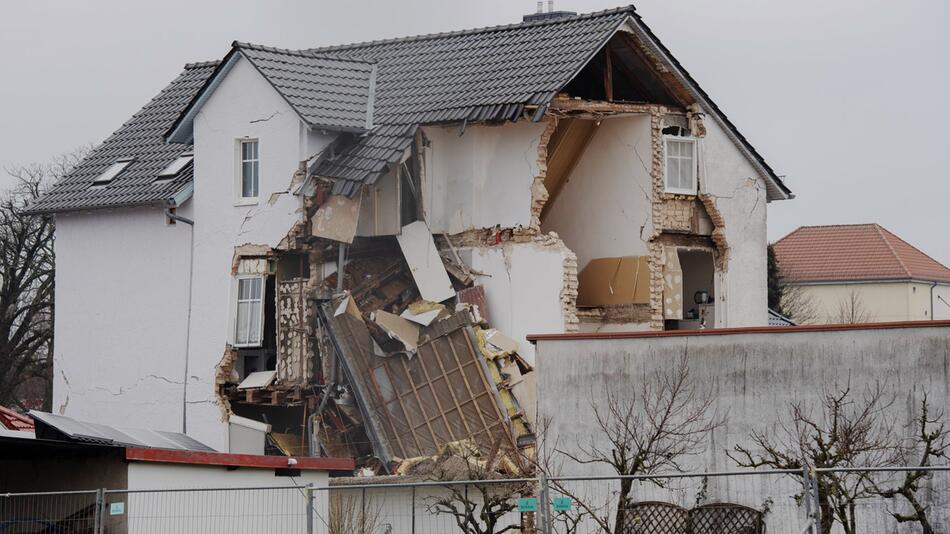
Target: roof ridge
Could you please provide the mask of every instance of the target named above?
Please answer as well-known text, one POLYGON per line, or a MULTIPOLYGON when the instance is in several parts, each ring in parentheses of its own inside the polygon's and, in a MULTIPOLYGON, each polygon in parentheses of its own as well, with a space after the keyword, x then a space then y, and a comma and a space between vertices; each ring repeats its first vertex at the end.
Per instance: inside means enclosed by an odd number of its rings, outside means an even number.
POLYGON ((240 49, 245 49, 269 52, 313 59, 323 59, 333 61, 357 63, 372 65, 376 65, 377 62, 360 58, 356 58, 342 57, 338 55, 326 55, 318 53, 309 49, 294 50, 234 40, 232 43, 232 47, 240 49))
MULTIPOLYGON (((903 239, 889 230, 879 225, 877 225, 884 234, 897 240, 933 262, 950 273, 950 267, 945 266, 944 264, 931 256, 916 246, 903 239)), ((885 236, 885 241, 889 241, 889 238, 885 236)))
POLYGON ((877 232, 877 233, 888 249, 900 265, 904 272, 908 277, 912 277, 912 273, 896 250, 884 234, 884 230, 878 223, 874 223, 871 225, 877 232))
POLYGON ((536 21, 525 21, 507 24, 441 32, 398 37, 310 48, 303 50, 317 52, 328 52, 349 50, 402 42, 420 41, 433 39, 498 31, 502 31, 519 28, 543 26, 622 13, 636 13, 636 8, 632 3, 624 6, 598 11, 536 21))
POLYGON ((186 63, 183 68, 186 70, 194 69, 198 68, 215 67, 220 63, 220 60, 207 60, 209 61, 186 63))

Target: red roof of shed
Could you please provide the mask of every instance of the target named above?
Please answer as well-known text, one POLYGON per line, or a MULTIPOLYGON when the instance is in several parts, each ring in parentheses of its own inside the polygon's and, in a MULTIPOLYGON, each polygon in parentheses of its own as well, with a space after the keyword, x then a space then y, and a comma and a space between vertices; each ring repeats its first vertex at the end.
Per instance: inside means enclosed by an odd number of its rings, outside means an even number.
POLYGON ((32 418, 18 413, 2 406, 0 406, 0 426, 9 430, 16 431, 34 431, 34 424, 32 418))
POLYGON ((950 283, 950 269, 877 224, 856 224, 852 225, 803 226, 773 244, 773 248, 783 276, 790 282, 835 282, 881 280, 915 280, 945 282, 950 283))

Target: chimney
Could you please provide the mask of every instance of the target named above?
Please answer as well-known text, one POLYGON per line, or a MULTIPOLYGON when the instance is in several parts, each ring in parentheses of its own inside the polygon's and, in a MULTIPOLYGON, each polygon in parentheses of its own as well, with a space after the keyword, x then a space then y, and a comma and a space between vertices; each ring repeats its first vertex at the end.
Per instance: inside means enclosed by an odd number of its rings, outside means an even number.
POLYGON ((547 11, 544 10, 544 0, 537 0, 537 9, 535 13, 524 15, 523 22, 527 23, 566 18, 577 15, 577 12, 565 11, 554 11, 554 0, 547 0, 547 11))

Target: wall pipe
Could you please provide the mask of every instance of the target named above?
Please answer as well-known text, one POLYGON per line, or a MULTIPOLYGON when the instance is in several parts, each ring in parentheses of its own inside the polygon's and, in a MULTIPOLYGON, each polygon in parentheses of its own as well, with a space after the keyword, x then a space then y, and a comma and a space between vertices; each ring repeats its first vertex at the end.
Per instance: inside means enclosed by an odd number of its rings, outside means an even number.
POLYGON ((185 357, 184 359, 182 399, 182 433, 187 434, 187 389, 190 354, 190 333, 192 314, 192 304, 194 261, 194 220, 177 215, 173 210, 174 206, 167 206, 164 211, 165 216, 170 220, 187 224, 190 228, 189 267, 188 295, 186 331, 185 357))

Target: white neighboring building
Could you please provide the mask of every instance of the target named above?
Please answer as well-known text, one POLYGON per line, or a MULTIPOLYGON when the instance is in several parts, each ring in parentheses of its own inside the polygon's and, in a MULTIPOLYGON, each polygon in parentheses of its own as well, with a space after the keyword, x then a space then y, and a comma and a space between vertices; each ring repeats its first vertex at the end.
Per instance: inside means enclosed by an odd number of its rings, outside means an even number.
POLYGON ((774 243, 773 248, 784 283, 797 289, 796 297, 809 307, 814 316, 809 323, 857 323, 950 320, 950 269, 878 224, 851 224, 847 225, 803 226, 774 243))
MULTIPOLYGON (((30 209, 57 217, 57 282, 54 411, 83 419, 107 422, 147 419, 151 427, 184 431, 220 450, 227 450, 226 422, 230 412, 271 423, 277 433, 295 435, 303 450, 310 439, 300 422, 322 403, 321 390, 345 407, 343 385, 311 306, 332 292, 339 249, 355 263, 397 248, 392 237, 411 221, 425 220, 444 259, 471 281, 452 280, 456 290, 472 282, 483 287, 487 321, 514 340, 523 359, 534 362, 527 333, 731 327, 766 325, 766 210, 769 201, 792 198, 789 190, 630 7, 589 14, 545 13, 514 25, 313 50, 290 51, 237 42, 221 61, 192 65, 30 209), (272 381, 253 391, 237 390, 229 383, 265 369, 275 371, 272 381)), ((374 298, 401 313, 414 286, 374 298)), ((347 271, 344 288, 358 290, 353 271, 347 271)))

